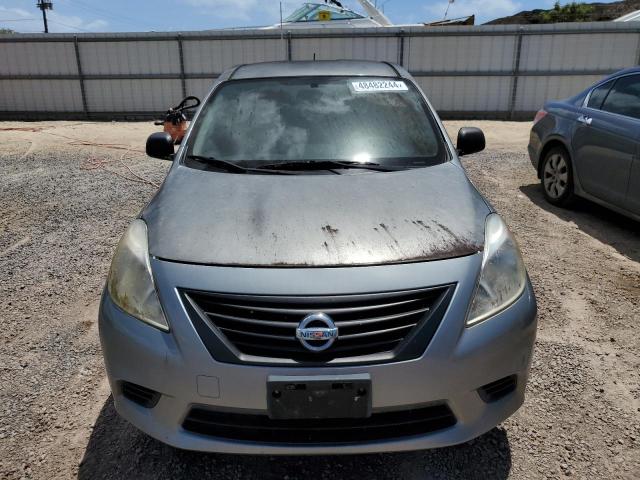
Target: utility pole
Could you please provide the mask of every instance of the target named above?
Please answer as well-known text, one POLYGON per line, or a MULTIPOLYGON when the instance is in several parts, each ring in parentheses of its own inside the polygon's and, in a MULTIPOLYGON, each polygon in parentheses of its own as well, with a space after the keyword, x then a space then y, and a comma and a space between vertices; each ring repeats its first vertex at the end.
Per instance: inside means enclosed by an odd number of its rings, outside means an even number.
POLYGON ((283 48, 284 57, 286 60, 287 56, 287 47, 284 41, 283 20, 283 12, 282 3, 281 1, 279 5, 280 11, 280 26, 281 40, 281 44, 283 48))
POLYGON ((42 11, 44 27, 44 33, 49 33, 48 28, 47 18, 46 14, 46 10, 53 10, 53 6, 52 2, 43 0, 38 0, 37 7, 38 8, 42 11))
POLYGON ((455 0, 448 0, 448 2, 446 10, 444 16, 444 20, 448 19, 447 18, 448 13, 451 6, 451 4, 455 3, 455 0))

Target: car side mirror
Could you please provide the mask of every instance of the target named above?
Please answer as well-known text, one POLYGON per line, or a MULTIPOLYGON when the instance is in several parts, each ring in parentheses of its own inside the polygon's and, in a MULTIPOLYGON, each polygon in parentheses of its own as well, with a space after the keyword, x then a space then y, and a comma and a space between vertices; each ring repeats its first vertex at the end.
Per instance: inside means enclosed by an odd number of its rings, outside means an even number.
POLYGON ((483 132, 481 129, 473 127, 464 127, 459 130, 457 138, 457 149, 460 156, 468 155, 479 152, 485 149, 486 143, 485 137, 483 132))
POLYGON ((155 158, 166 160, 173 160, 174 150, 174 141, 170 134, 165 132, 156 132, 149 136, 146 143, 146 152, 148 156, 155 158))

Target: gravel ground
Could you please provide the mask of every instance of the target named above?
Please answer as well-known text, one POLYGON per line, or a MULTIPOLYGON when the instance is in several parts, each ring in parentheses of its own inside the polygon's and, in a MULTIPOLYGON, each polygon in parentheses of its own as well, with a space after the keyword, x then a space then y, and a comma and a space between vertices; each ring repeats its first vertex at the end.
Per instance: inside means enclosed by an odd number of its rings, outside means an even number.
MULTIPOLYGON (((100 352, 96 320, 99 296, 117 240, 126 226, 152 196, 170 164, 145 157, 141 147, 154 126, 141 123, 0 122, 0 405, 0 478, 141 478, 367 478, 439 479, 462 478, 640 478, 640 224, 583 201, 570 211, 546 205, 525 152, 530 124, 497 122, 474 122, 488 133, 488 151, 463 160, 471 178, 506 220, 518 238, 539 300, 539 333, 526 403, 516 415, 484 436, 458 447, 410 453, 341 457, 286 458, 209 455, 177 451, 143 435, 117 416, 110 398, 100 352)), ((447 126, 453 133, 462 123, 449 121, 447 126)))

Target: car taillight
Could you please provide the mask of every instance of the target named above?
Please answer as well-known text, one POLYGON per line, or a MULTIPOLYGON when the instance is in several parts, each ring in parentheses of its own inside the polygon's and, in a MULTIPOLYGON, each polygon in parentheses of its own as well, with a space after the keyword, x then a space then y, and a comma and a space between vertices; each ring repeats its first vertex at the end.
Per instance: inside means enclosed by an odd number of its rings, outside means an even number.
POLYGON ((549 113, 544 110, 539 110, 536 115, 533 122, 534 126, 536 124, 546 116, 549 113))

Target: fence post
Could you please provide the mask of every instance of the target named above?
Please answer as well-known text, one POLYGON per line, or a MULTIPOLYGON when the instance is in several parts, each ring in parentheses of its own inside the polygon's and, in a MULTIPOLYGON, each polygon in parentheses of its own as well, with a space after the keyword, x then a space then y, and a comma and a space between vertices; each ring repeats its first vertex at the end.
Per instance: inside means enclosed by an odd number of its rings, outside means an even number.
POLYGON ((517 33, 516 42, 516 46, 514 54, 514 59, 512 73, 511 95, 509 105, 509 120, 514 120, 516 102, 520 70, 521 55, 523 38, 523 30, 521 27, 517 33))
POLYGON ((183 98, 187 96, 186 80, 184 62, 183 45, 182 38, 179 33, 176 38, 178 44, 179 56, 180 71, 180 75, 182 94, 183 98))
POLYGON ((82 67, 79 46, 78 37, 74 35, 74 46, 77 65, 78 76, 80 84, 81 95, 83 107, 84 114, 88 117, 89 115, 86 94, 84 78, 82 67))
POLYGON ((398 62, 400 66, 404 67, 404 63, 405 43, 405 30, 403 29, 398 33, 399 39, 399 57, 398 62))

